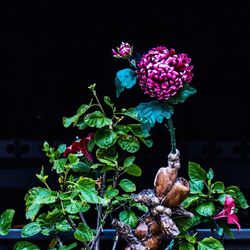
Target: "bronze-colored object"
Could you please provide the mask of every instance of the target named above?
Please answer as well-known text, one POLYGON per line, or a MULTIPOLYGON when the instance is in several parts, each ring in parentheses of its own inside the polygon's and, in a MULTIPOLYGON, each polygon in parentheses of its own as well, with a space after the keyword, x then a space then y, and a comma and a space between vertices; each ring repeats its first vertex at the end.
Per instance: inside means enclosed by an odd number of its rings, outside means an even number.
POLYGON ((155 177, 154 184, 154 189, 146 189, 137 194, 132 195, 133 200, 142 204, 148 207, 149 211, 142 216, 134 232, 130 227, 116 220, 113 220, 112 225, 117 229, 117 234, 128 242, 128 246, 124 250, 157 250, 160 246, 162 237, 166 237, 172 239, 178 236, 179 230, 172 218, 175 216, 193 217, 193 214, 187 211, 182 207, 180 205, 184 199, 188 196, 190 189, 188 181, 181 177, 177 177, 180 166, 180 160, 179 158, 180 154, 177 149, 175 154, 170 153, 168 157, 168 166, 160 168, 155 177))

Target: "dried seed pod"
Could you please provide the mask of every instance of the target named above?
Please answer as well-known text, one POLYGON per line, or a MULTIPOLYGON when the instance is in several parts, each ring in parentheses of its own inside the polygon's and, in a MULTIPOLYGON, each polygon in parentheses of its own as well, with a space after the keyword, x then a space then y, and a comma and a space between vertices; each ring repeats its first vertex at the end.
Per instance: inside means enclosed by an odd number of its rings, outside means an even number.
POLYGON ((180 167, 180 153, 176 148, 176 153, 172 153, 172 151, 168 156, 168 165, 169 167, 179 169, 180 167))
POLYGON ((155 177, 154 184, 155 190, 157 197, 161 198, 165 197, 175 182, 177 177, 178 171, 176 168, 167 167, 163 167, 159 169, 155 177))
POLYGON ((163 205, 167 207, 176 207, 180 205, 183 200, 187 197, 190 191, 190 187, 188 181, 185 179, 181 177, 178 177, 175 183, 162 202, 163 205))
POLYGON ((136 228, 135 231, 135 236, 139 239, 143 239, 147 237, 149 233, 148 231, 148 227, 146 223, 144 222, 140 222, 136 228))
POLYGON ((143 242, 143 245, 147 248, 145 249, 153 250, 157 250, 160 245, 161 241, 160 241, 159 237, 156 237, 154 236, 147 239, 147 240, 143 242))
POLYGON ((148 224, 149 231, 152 235, 156 236, 160 235, 161 231, 160 225, 158 224, 156 220, 154 220, 148 224))

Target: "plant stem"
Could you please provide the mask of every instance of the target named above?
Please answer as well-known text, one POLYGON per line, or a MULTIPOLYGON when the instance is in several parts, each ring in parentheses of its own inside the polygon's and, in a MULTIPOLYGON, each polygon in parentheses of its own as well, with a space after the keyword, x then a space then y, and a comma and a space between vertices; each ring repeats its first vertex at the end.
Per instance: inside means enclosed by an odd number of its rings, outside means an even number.
MULTIPOLYGON (((100 204, 98 205, 97 218, 97 225, 96 230, 98 230, 101 225, 101 221, 102 209, 102 205, 100 204)), ((106 186, 106 172, 104 172, 102 176, 102 180, 101 178, 102 183, 100 193, 100 197, 103 198, 103 194, 106 186)), ((100 237, 98 237, 98 238, 95 245, 95 250, 99 250, 100 248, 100 237)))
POLYGON ((117 246, 119 238, 118 234, 116 234, 113 245, 112 250, 115 250, 117 246))
MULTIPOLYGON (((107 205, 104 215, 102 219, 102 222, 97 230, 96 235, 92 242, 91 243, 90 247, 88 248, 91 250, 93 250, 95 246, 97 241, 99 240, 101 233, 103 229, 103 225, 104 225, 107 219, 110 212, 110 209, 112 205, 112 201, 111 199, 107 205)), ((116 168, 113 180, 113 185, 112 185, 115 189, 116 187, 118 182, 119 170, 117 169, 116 168)))
MULTIPOLYGON (((68 223, 75 232, 77 230, 76 226, 74 222, 71 218, 67 217, 66 219, 68 223)), ((83 245, 86 250, 90 250, 89 246, 84 242, 82 242, 83 245)))
POLYGON ((92 90, 94 96, 98 104, 98 105, 103 113, 104 115, 105 113, 105 112, 98 97, 95 90, 92 90))
POLYGON ((170 134, 171 146, 171 151, 174 155, 176 152, 176 141, 175 128, 174 128, 172 119, 171 116, 168 120, 167 118, 167 123, 166 127, 168 128, 170 134))

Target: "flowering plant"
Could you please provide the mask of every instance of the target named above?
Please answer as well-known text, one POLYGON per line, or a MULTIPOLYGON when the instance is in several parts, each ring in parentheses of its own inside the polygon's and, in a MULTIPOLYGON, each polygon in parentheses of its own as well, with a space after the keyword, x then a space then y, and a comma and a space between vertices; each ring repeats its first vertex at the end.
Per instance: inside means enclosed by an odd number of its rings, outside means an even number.
MULTIPOLYGON (((162 46, 151 49, 140 57, 135 57, 133 47, 128 43, 123 42, 120 46, 112 50, 114 58, 128 60, 129 67, 118 71, 115 80, 117 98, 126 89, 130 89, 138 82, 140 87, 145 94, 154 99, 147 102, 138 104, 135 108, 117 109, 110 97, 105 96, 101 99, 96 92, 96 83, 88 87, 92 94, 92 98, 89 103, 81 105, 73 116, 63 118, 63 125, 67 128, 71 126, 77 127, 81 135, 71 145, 61 144, 53 147, 46 141, 43 146, 43 150, 47 157, 51 166, 51 171, 58 176, 56 183, 50 179, 47 173, 49 169, 42 167, 41 172, 36 175, 43 185, 31 188, 25 196, 26 210, 26 218, 31 221, 22 227, 22 236, 27 239, 38 233, 48 236, 53 236, 48 248, 64 250, 76 249, 99 250, 101 234, 107 225, 112 226, 116 229, 112 250, 117 248, 119 238, 124 238, 127 242, 126 250, 155 250, 165 245, 166 249, 201 249, 224 249, 222 243, 217 239, 211 237, 200 240, 197 236, 196 228, 202 223, 206 223, 221 236, 225 233, 232 235, 227 224, 235 224, 240 231, 240 226, 236 213, 239 208, 247 209, 248 205, 243 194, 237 186, 226 187, 219 180, 213 183, 214 173, 211 167, 207 172, 197 163, 189 162, 188 169, 189 181, 177 176, 180 165, 180 153, 176 147, 175 129, 173 125, 172 117, 175 105, 181 103, 197 92, 190 84, 193 77, 191 59, 185 54, 178 54, 173 50, 162 46), (153 187, 142 191, 136 194, 136 185, 132 178, 141 176, 142 170, 136 163, 136 154, 141 146, 152 147, 153 143, 149 130, 154 127, 156 123, 164 123, 170 134, 171 149, 166 167, 161 167, 156 174, 153 187), (73 232, 72 242, 66 246, 61 234, 73 232)), ((0 221, 0 234, 5 235, 9 232, 14 214, 14 209, 8 209, 1 214, 0 221)), ((14 249, 41 249, 30 241, 25 240, 15 244, 14 249)))

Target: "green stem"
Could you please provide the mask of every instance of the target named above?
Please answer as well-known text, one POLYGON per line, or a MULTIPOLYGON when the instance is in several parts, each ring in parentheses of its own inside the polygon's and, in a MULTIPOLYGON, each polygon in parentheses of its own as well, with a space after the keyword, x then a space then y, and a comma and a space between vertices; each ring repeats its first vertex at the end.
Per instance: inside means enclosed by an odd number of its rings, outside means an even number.
POLYGON ((92 90, 94 96, 98 104, 98 105, 103 113, 104 115, 105 113, 105 112, 98 97, 95 90, 92 90))
POLYGON ((171 146, 171 151, 174 155, 176 152, 176 141, 175 128, 174 128, 172 119, 171 116, 168 120, 167 118, 167 123, 166 127, 168 128, 170 134, 171 146))

